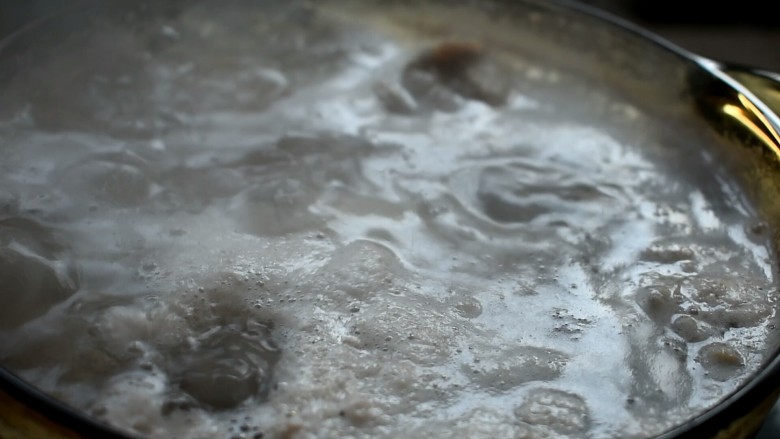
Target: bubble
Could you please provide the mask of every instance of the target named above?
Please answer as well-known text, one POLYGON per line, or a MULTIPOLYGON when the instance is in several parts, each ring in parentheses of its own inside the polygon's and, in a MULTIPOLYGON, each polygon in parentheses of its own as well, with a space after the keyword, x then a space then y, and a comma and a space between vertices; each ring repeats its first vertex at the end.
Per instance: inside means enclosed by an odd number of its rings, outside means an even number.
POLYGON ((353 402, 343 409, 344 416, 343 417, 354 426, 363 427, 379 424, 384 414, 382 408, 378 406, 370 400, 358 400, 353 402))
POLYGON ((460 316, 465 318, 472 319, 480 316, 483 310, 482 305, 478 299, 472 298, 464 298, 456 302, 454 306, 455 310, 460 316))
POLYGON ((417 104, 413 97, 405 90, 397 85, 386 82, 377 82, 374 87, 374 93, 387 111, 399 114, 411 114, 417 110, 417 104))
POLYGON ((745 365, 744 359, 737 349, 726 343, 720 342, 714 342, 703 347, 700 351, 696 359, 706 370, 710 378, 719 381, 726 381, 741 372, 745 365))
POLYGON ((763 242, 766 238, 770 229, 770 228, 766 221, 754 219, 755 220, 748 221, 745 225, 745 229, 747 233, 748 238, 754 241, 759 243, 763 242))
POLYGON ((691 248, 682 246, 653 246, 643 251, 640 257, 644 260, 654 262, 669 264, 681 261, 689 261, 695 259, 695 253, 691 248))
POLYGON ((356 240, 337 250, 333 254, 330 261, 320 270, 319 275, 327 284, 329 290, 339 290, 345 292, 354 299, 365 300, 376 294, 382 294, 388 290, 385 279, 403 279, 407 273, 397 255, 391 248, 376 242, 365 240, 356 240))
POLYGON ((178 383, 180 389, 201 403, 213 408, 222 410, 232 408, 253 397, 263 399, 267 398, 274 367, 279 357, 278 349, 270 337, 269 329, 263 325, 252 323, 246 323, 243 328, 235 325, 215 328, 201 335, 196 346, 173 359, 170 368, 173 381, 178 383))
POLYGON ((226 358, 221 356, 201 355, 189 361, 188 368, 181 376, 179 385, 182 390, 198 400, 215 408, 222 409, 234 407, 258 392, 259 386, 268 378, 263 375, 264 365, 257 365, 243 358, 226 358))
POLYGON ((8 246, 15 242, 48 259, 52 259, 61 254, 67 249, 65 245, 61 243, 54 230, 47 227, 31 219, 22 217, 10 217, 8 218, 0 219, 0 245, 8 246))
POLYGON ((225 110, 262 111, 284 96, 288 92, 289 78, 281 71, 270 68, 254 66, 244 66, 226 62, 225 65, 214 65, 210 71, 205 71, 201 67, 199 75, 190 75, 187 70, 181 72, 180 80, 186 82, 186 87, 192 91, 188 94, 176 93, 169 97, 177 108, 190 111, 212 111, 225 110))
POLYGON ((591 421, 588 407, 584 399, 579 395, 554 389, 543 388, 532 390, 525 398, 523 402, 515 411, 515 415, 521 420, 531 425, 543 425, 560 434, 573 435, 581 434, 587 431, 591 421))
POLYGON ((568 361, 567 357, 564 353, 551 349, 547 349, 530 346, 515 346, 504 347, 487 347, 483 354, 471 364, 463 366, 463 369, 471 375, 470 380, 485 390, 500 391, 506 391, 530 382, 539 381, 550 381, 560 376, 568 361))
POLYGON ((525 439, 548 437, 547 433, 538 431, 535 427, 519 423, 514 420, 502 411, 483 407, 470 411, 453 419, 442 421, 431 419, 424 423, 422 427, 409 433, 400 435, 406 437, 446 438, 451 437, 477 439, 489 439, 502 438, 525 439))
POLYGON ((451 90, 439 83, 434 74, 415 68, 407 68, 404 73, 401 81, 405 90, 415 99, 417 106, 421 107, 430 111, 435 110, 446 112, 454 112, 460 109, 463 104, 463 99, 451 90))
MULTIPOLYGON (((609 210, 605 210, 605 201, 612 198, 593 182, 578 181, 576 174, 570 175, 574 170, 558 169, 552 166, 548 168, 540 168, 523 164, 511 164, 503 166, 490 166, 483 169, 479 175, 477 197, 480 209, 490 218, 497 222, 506 224, 527 223, 543 216, 553 223, 559 219, 565 224, 574 212, 584 215, 591 213, 602 215, 602 221, 607 219, 609 210)), ((609 204, 616 209, 618 204, 613 200, 609 204)))
POLYGON ((698 279, 693 287, 693 298, 704 306, 698 318, 716 327, 734 327, 738 328, 758 326, 762 321, 772 313, 769 296, 761 291, 766 287, 753 281, 730 279, 698 279))
MULTIPOLYGON (((165 174, 165 179, 160 183, 164 188, 161 197, 165 199, 170 206, 187 206, 187 210, 198 211, 218 199, 228 198, 237 194, 246 187, 245 176, 239 170, 219 168, 186 168, 182 167, 170 171, 165 174)), ((174 236, 181 236, 187 232, 179 228, 171 230, 174 236)))
POLYGON ((272 180, 254 186, 246 191, 237 198, 238 213, 242 218, 247 230, 251 233, 262 236, 276 236, 320 227, 322 220, 309 214, 309 207, 314 201, 316 194, 308 184, 300 179, 289 176, 278 176, 272 180))
POLYGON ((66 170, 63 175, 64 182, 73 195, 90 194, 97 200, 116 206, 135 206, 146 202, 152 193, 153 183, 143 168, 144 160, 128 155, 114 158, 99 156, 87 159, 66 170))
POLYGON ((636 295, 636 299, 641 307, 647 315, 657 322, 663 324, 668 323, 671 317, 678 309, 678 305, 671 290, 664 286, 648 286, 640 289, 636 295))
POLYGON ((8 215, 14 212, 18 209, 18 197, 14 195, 9 191, 0 188, 0 214, 4 215, 8 215))
POLYGON ((423 301, 419 302, 407 297, 399 297, 402 303, 389 302, 363 306, 355 318, 351 334, 353 339, 345 338, 344 342, 349 344, 362 351, 373 353, 386 351, 393 352, 393 358, 423 366, 442 365, 448 360, 454 347, 454 339, 457 327, 447 326, 442 314, 433 310, 436 308, 423 301))
POLYGON ((694 318, 686 315, 682 315, 675 318, 672 324, 672 329, 685 340, 689 342, 699 342, 707 339, 712 335, 709 327, 703 325, 694 318))

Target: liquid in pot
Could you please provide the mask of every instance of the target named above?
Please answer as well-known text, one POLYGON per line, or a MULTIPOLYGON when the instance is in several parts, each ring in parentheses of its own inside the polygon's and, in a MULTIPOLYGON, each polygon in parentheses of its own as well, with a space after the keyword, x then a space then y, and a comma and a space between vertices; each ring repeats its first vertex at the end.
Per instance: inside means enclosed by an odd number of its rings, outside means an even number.
POLYGON ((131 30, 97 24, 99 33, 70 42, 8 83, 0 129, 0 296, 0 361, 56 398, 127 431, 152 438, 391 437, 641 438, 657 435, 708 409, 754 374, 776 346, 774 256, 768 244, 768 230, 729 177, 714 170, 703 145, 714 138, 680 136, 675 126, 568 72, 464 38, 405 38, 378 25, 346 24, 343 15, 297 3, 259 2, 248 8, 218 7, 207 2, 193 6, 177 16, 131 30))

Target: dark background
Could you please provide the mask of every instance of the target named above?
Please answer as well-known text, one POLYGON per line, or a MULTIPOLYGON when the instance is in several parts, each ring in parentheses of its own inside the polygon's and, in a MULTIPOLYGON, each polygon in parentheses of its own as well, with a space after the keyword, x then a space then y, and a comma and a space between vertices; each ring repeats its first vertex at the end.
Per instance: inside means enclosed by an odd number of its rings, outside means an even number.
MULTIPOLYGON (((780 72, 780 16, 769 10, 769 6, 774 6, 775 1, 743 0, 725 3, 688 0, 581 0, 581 2, 600 8, 646 28, 688 50, 718 60, 780 72)), ((0 39, 34 21, 68 6, 77 3, 82 0, 0 0, 0 39)), ((757 439, 780 439, 780 405, 778 405, 757 439)))
MULTIPOLYGON (((741 0, 730 2, 691 0, 579 0, 584 3, 606 10, 645 27, 658 34, 698 54, 718 59, 780 72, 780 17, 773 10, 777 0, 741 0)), ((0 37, 35 19, 84 0, 0 0, 0 37)))
POLYGON ((681 46, 698 54, 719 60, 780 72, 780 16, 773 12, 779 3, 771 0, 741 0, 730 2, 706 2, 693 0, 582 0, 580 2, 603 9, 644 27, 681 46))

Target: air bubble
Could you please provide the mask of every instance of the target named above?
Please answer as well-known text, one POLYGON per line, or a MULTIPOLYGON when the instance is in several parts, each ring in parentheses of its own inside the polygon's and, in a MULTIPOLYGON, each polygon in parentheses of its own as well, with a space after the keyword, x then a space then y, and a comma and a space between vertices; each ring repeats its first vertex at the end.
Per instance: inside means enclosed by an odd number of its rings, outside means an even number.
POLYGON ((697 360, 706 370, 710 378, 719 381, 726 381, 741 372, 745 365, 743 357, 735 348, 728 344, 720 342, 714 342, 703 347, 700 351, 697 360))
POLYGON ((546 425, 557 433, 575 437, 587 431, 591 421, 588 407, 583 398, 576 394, 553 389, 534 389, 528 394, 523 403, 515 411, 516 416, 522 421, 532 425, 546 425))
POLYGON ((279 357, 278 346, 271 340, 269 329, 255 324, 244 324, 244 330, 234 325, 206 332, 192 350, 186 351, 172 360, 171 372, 182 391, 205 405, 218 409, 226 409, 234 407, 252 397, 266 399, 273 368, 279 357))
POLYGON ((672 329, 685 340, 693 343, 705 340, 711 336, 711 332, 707 326, 704 326, 694 318, 690 316, 682 315, 684 316, 678 316, 672 323, 672 329))

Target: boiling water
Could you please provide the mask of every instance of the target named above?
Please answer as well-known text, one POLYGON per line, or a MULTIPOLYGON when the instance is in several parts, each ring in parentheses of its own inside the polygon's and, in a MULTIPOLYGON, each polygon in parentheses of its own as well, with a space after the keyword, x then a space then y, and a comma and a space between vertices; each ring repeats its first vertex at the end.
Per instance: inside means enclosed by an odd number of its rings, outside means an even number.
POLYGON ((773 343, 775 286, 766 228, 728 180, 711 169, 702 145, 651 118, 641 110, 565 73, 468 42, 416 40, 358 26, 306 5, 257 5, 247 9, 193 7, 180 15, 130 32, 106 25, 97 36, 68 45, 8 83, 0 135, 3 157, 0 163, 0 359, 8 367, 53 396, 129 432, 154 438, 212 438, 415 437, 618 438, 654 436, 713 406, 759 368, 773 343))

